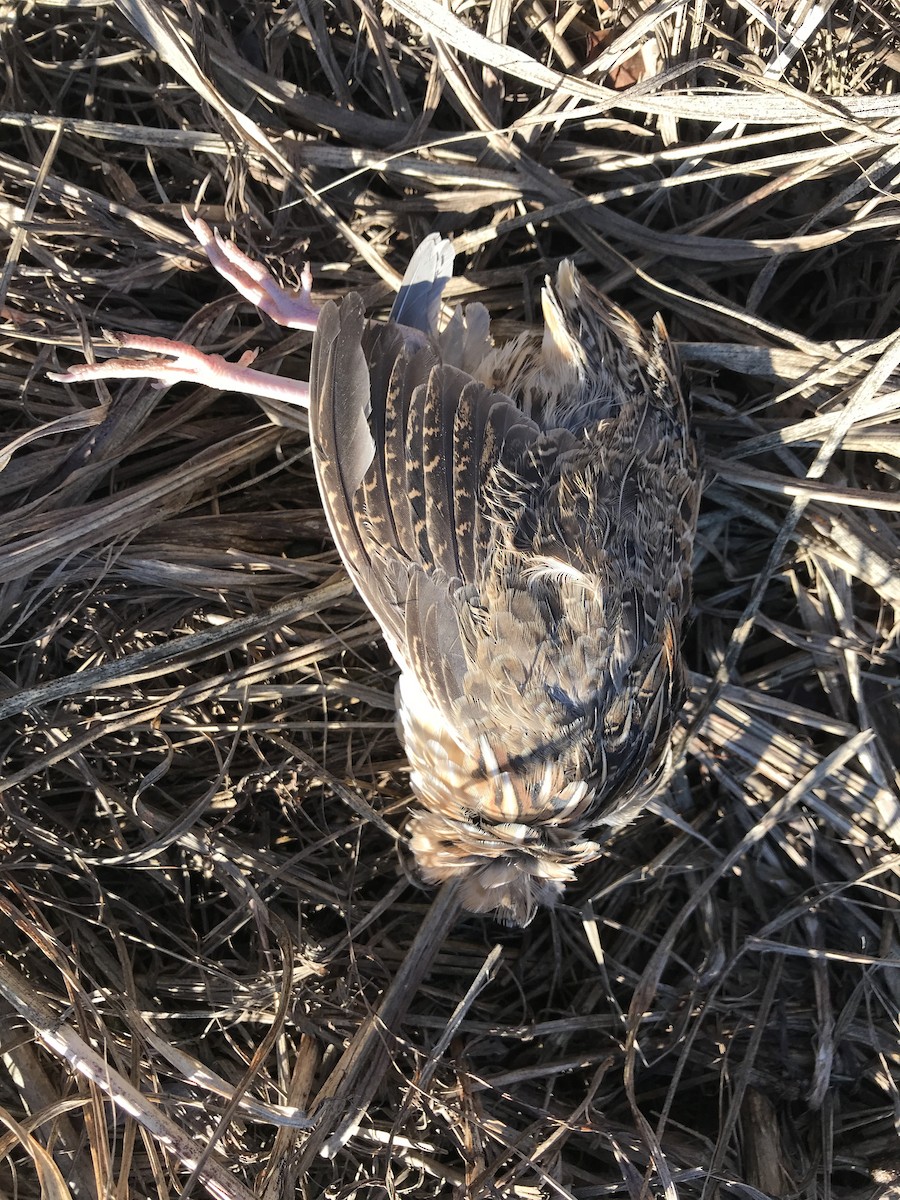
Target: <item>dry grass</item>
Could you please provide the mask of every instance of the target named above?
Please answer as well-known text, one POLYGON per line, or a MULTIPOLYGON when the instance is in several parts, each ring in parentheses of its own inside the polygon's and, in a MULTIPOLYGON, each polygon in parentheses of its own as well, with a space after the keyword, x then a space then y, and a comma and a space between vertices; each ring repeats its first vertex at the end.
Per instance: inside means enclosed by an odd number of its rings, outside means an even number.
POLYGON ((347 1197, 861 1197, 898 1192, 897 929, 900 551, 899 335, 900 17, 888 0, 793 5, 720 0, 563 4, 526 0, 440 7, 426 0, 176 4, 137 0, 83 7, 30 2, 1 6, 0 208, 6 264, 0 277, 3 531, 0 558, 2 769, 0 1188, 17 1195, 347 1197), (502 336, 534 319, 542 275, 567 254, 642 319, 661 309, 683 350, 707 475, 688 656, 694 683, 672 790, 523 933, 467 918, 439 942, 434 965, 385 1040, 392 1065, 358 1086, 375 1094, 357 1133, 328 1160, 315 1152, 340 1115, 325 1103, 342 1050, 360 1030, 383 1036, 368 1018, 404 963, 433 898, 413 880, 402 837, 408 790, 393 724, 393 668, 372 621, 340 572, 317 498, 303 416, 206 390, 50 385, 45 372, 91 353, 102 327, 175 335, 230 353, 260 345, 269 368, 304 375, 310 336, 276 330, 232 296, 195 249, 177 214, 197 199, 199 211, 292 280, 310 256, 320 299, 355 288, 383 312, 415 241, 432 228, 455 236, 460 253, 452 296, 484 299, 502 336))

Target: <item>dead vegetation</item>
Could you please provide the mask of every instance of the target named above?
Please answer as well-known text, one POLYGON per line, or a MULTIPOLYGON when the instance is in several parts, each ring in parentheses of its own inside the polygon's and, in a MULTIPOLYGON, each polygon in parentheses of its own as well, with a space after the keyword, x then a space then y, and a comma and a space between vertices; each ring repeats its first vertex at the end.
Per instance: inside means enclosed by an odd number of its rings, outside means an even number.
POLYGON ((900 546, 898 171, 900 167, 900 19, 889 1, 546 4, 536 0, 441 6, 426 0, 179 4, 129 0, 84 7, 30 1, 0 7, 0 213, 6 262, 0 279, 2 777, 0 1187, 19 1196, 448 1197, 871 1197, 900 1187, 897 934, 900 546), (660 309, 682 349, 707 476, 688 651, 694 686, 679 738, 679 770, 656 810, 616 837, 559 908, 514 933, 474 917, 455 923, 393 1035, 368 1019, 408 958, 433 897, 412 879, 402 837, 408 791, 393 722, 393 668, 373 622, 340 571, 318 503, 303 415, 202 389, 50 385, 47 370, 106 352, 102 327, 187 338, 230 355, 257 346, 268 368, 305 375, 310 339, 263 322, 209 270, 178 217, 187 202, 290 280, 310 257, 319 299, 357 289, 383 312, 415 242, 433 228, 454 237, 460 254, 451 295, 487 302, 500 337, 535 319, 542 276, 567 254, 643 321, 660 309), (356 1134, 333 1146, 335 1066, 360 1029, 389 1050, 390 1067, 358 1085, 375 1093, 356 1134))

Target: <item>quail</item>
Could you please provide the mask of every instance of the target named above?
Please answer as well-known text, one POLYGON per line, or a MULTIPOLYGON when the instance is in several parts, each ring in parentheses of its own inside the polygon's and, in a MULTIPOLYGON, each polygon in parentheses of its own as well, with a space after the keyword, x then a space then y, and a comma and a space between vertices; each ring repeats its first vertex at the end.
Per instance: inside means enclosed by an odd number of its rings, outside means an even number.
POLYGON ((263 269, 201 222, 186 218, 213 264, 245 296, 284 325, 315 329, 309 386, 254 371, 247 355, 235 364, 161 339, 115 338, 123 347, 148 350, 157 357, 75 368, 61 379, 147 374, 170 382, 181 378, 308 405, 314 464, 327 519, 344 564, 379 624, 398 667, 398 721, 419 806, 409 820, 409 842, 426 882, 457 881, 463 907, 521 926, 558 899, 579 866, 599 856, 598 831, 631 822, 659 786, 683 692, 681 636, 689 605, 691 556, 699 498, 698 469, 674 352, 659 316, 648 333, 564 260, 541 294, 544 326, 495 347, 487 311, 478 302, 459 308, 440 332, 441 299, 455 257, 450 243, 432 234, 415 251, 387 322, 367 321, 359 295, 315 309, 306 276, 296 297, 281 289, 263 269))

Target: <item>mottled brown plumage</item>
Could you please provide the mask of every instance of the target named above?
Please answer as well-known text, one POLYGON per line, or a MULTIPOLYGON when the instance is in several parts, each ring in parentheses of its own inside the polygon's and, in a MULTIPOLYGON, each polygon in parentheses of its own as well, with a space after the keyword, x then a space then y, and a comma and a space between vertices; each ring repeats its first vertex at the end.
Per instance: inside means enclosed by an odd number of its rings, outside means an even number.
POLYGON ((344 563, 381 627, 399 667, 398 719, 420 807, 410 819, 410 844, 426 881, 459 880, 464 906, 520 925, 558 897, 578 866, 597 856, 596 830, 629 822, 655 791, 682 696, 681 634, 689 603, 690 566, 699 492, 696 462, 672 349, 658 317, 648 334, 565 261, 543 292, 545 328, 494 348, 486 310, 476 303, 457 310, 444 332, 437 330, 441 294, 452 269, 452 247, 434 234, 416 250, 388 323, 367 322, 358 295, 315 312, 306 275, 300 296, 289 296, 261 268, 199 221, 187 220, 215 266, 240 292, 283 324, 315 329, 310 387, 250 369, 247 355, 236 364, 158 339, 120 338, 118 344, 168 356, 72 370, 64 379, 141 374, 196 381, 309 405, 315 464, 326 514, 344 563))
POLYGON ((381 625, 399 667, 398 714, 414 790, 424 807, 410 821, 410 842, 422 873, 431 883, 461 876, 465 907, 525 925, 540 903, 553 903, 578 866, 598 854, 592 830, 629 822, 654 791, 682 694, 681 632, 688 605, 691 555, 698 498, 697 470, 672 351, 659 319, 648 336, 566 261, 544 291, 545 329, 494 349, 484 308, 471 304, 439 335, 433 318, 450 263, 447 245, 432 237, 419 247, 388 325, 367 323, 356 295, 321 310, 314 347, 310 391, 314 459, 330 526, 353 580, 381 625))

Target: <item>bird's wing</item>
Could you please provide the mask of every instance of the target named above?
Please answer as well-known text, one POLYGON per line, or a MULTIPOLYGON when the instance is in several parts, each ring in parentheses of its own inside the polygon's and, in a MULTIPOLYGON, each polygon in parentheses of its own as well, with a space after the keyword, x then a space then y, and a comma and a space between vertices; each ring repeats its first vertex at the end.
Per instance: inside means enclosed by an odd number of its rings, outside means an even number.
POLYGON ((360 298, 351 294, 339 305, 323 306, 314 343, 310 376, 311 428, 316 469, 327 517, 344 563, 380 625, 401 668, 413 671, 430 701, 447 714, 462 692, 469 664, 460 623, 470 599, 476 600, 481 565, 497 533, 484 495, 497 463, 539 435, 538 427, 506 397, 439 359, 437 348, 393 323, 366 326, 360 298))

